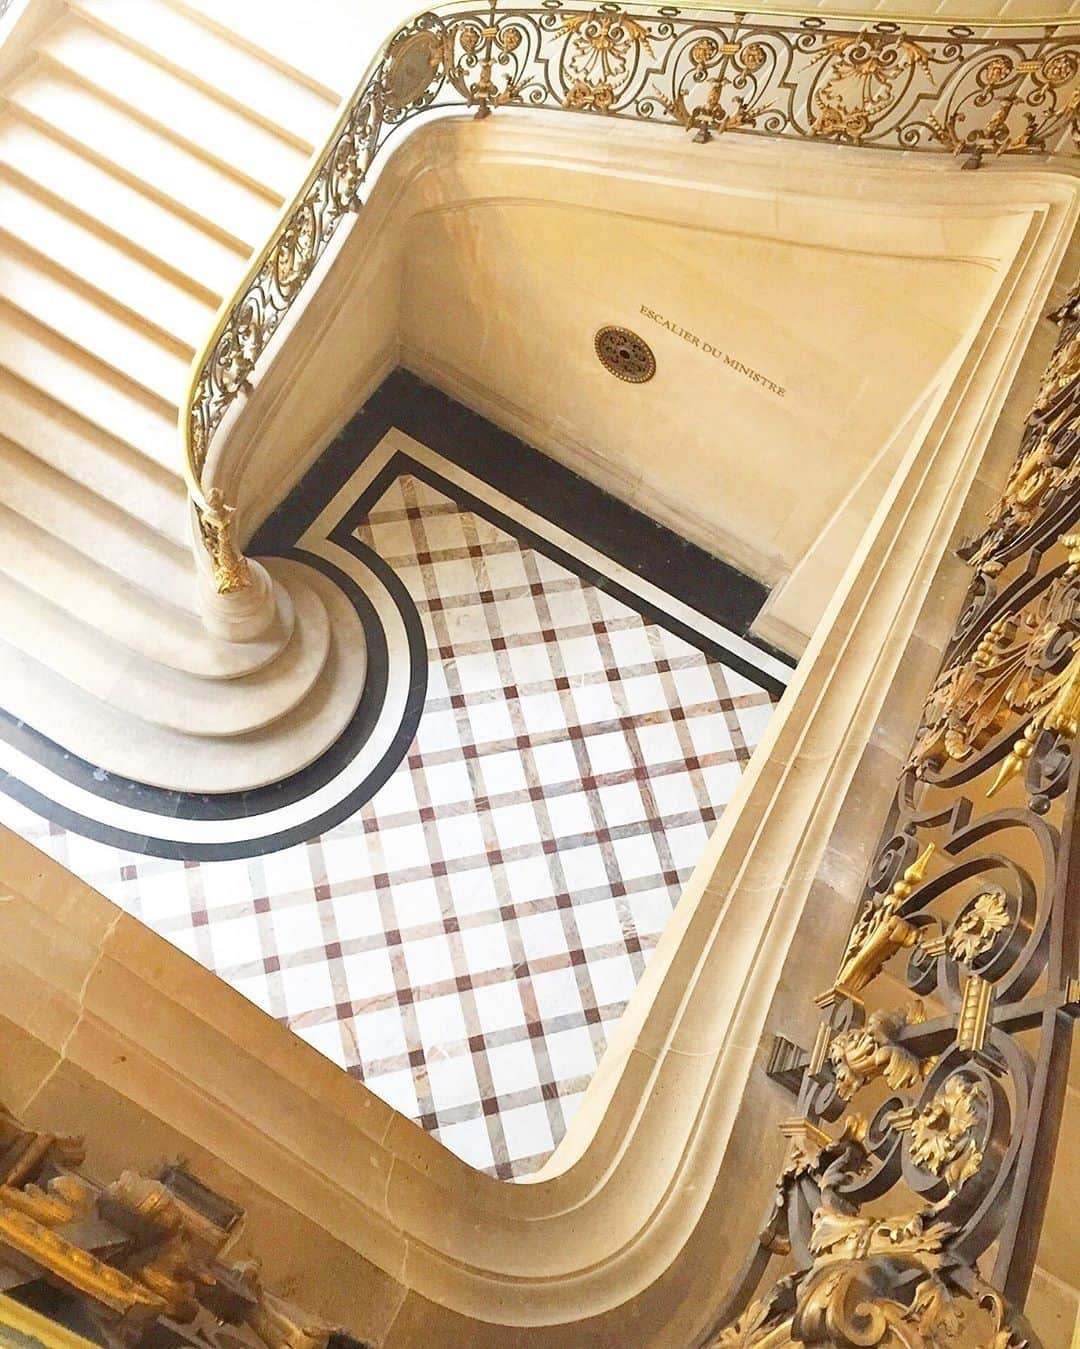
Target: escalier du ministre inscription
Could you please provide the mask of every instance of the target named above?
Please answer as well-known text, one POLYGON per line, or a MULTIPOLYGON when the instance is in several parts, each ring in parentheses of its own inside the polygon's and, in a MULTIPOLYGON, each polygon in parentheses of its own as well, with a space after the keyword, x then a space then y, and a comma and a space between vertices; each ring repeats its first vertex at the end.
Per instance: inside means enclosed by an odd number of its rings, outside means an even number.
POLYGON ((681 338, 707 355, 722 362, 725 366, 765 388, 777 397, 785 397, 786 389, 693 333, 644 304, 639 307, 641 314, 681 338))

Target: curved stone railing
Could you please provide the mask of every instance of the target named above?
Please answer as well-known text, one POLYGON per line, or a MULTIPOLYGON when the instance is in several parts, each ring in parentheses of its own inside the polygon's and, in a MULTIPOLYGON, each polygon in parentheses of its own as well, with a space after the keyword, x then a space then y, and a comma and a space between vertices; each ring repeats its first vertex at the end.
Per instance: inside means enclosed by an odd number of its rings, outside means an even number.
POLYGON ((395 133, 417 116, 473 108, 479 118, 509 107, 557 110, 681 127, 700 143, 726 134, 775 137, 958 156, 965 167, 977 167, 986 157, 1042 155, 1075 148, 1080 130, 1080 20, 996 24, 993 29, 920 20, 916 32, 882 18, 830 20, 822 16, 750 15, 708 5, 589 5, 551 0, 523 6, 453 0, 410 20, 385 43, 342 111, 314 165, 221 313, 195 361, 180 414, 183 462, 191 499, 208 625, 225 635, 248 636, 270 612, 266 573, 243 557, 231 537, 236 485, 229 480, 227 447, 210 448, 223 418, 242 392, 342 221, 362 205, 362 191, 381 152, 395 133))

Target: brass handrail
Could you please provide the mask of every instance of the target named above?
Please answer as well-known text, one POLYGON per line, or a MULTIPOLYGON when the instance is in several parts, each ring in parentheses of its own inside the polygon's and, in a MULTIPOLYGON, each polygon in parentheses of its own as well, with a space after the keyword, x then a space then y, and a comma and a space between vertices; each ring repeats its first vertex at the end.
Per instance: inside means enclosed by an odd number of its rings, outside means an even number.
POLYGON ((342 109, 300 186, 280 212, 271 233, 218 313, 212 330, 193 361, 179 416, 184 475, 219 594, 245 589, 248 568, 231 541, 232 508, 203 478, 212 436, 307 280, 341 220, 361 205, 360 191, 388 136, 416 115, 446 107, 475 108, 482 117, 498 106, 536 107, 681 125, 703 143, 725 133, 795 137, 877 148, 959 154, 974 168, 987 155, 1047 153, 1049 139, 1080 128, 1080 16, 967 24, 955 19, 853 14, 831 16, 798 8, 740 12, 710 0, 685 9, 670 5, 549 3, 522 5, 448 0, 407 20, 379 49, 342 109), (863 88, 857 104, 842 87, 845 82, 863 88), (907 37, 905 24, 918 24, 919 36, 907 37))

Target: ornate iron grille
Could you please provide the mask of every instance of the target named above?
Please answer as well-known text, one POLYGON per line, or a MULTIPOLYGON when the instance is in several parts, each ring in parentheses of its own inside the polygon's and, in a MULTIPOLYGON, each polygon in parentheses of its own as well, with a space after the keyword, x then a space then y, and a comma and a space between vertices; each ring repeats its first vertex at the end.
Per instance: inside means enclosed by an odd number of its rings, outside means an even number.
POLYGON ((961 551, 974 569, 973 581, 897 790, 889 822, 834 984, 817 999, 825 1014, 799 1093, 798 1116, 783 1126, 793 1143, 758 1250, 751 1257, 744 1286, 760 1287, 772 1260, 786 1256, 796 1270, 706 1343, 713 1349, 796 1344, 855 1346, 965 1345, 1012 1349, 1035 1341, 1015 1309, 1023 1305, 1034 1262, 1066 1083, 1071 1025, 1080 1011, 1077 952, 1080 887, 1077 738, 1080 712, 1080 289, 1055 316, 1062 330, 1003 495, 984 532, 961 551), (897 1006, 897 983, 909 991, 897 1006))

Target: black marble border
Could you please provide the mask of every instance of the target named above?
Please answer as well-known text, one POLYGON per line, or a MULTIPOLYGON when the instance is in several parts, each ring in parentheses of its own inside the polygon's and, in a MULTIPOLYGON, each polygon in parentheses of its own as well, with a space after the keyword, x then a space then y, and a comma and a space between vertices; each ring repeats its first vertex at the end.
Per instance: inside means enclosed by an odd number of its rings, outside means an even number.
POLYGON ((797 663, 791 656, 750 635, 750 628, 768 597, 768 588, 513 436, 402 367, 393 372, 340 434, 285 502, 268 518, 252 542, 254 552, 272 552, 282 538, 291 542, 315 519, 326 503, 349 479, 363 456, 394 427, 626 568, 793 669, 797 663))
MULTIPOLYGON (((355 756, 372 733, 386 694, 389 665, 386 637, 373 607, 351 579, 330 563, 296 546, 299 538, 393 428, 398 429, 653 584, 683 599, 690 606, 744 637, 767 594, 765 588, 542 455, 404 370, 394 372, 257 532, 248 549, 252 555, 288 558, 318 569, 342 589, 360 617, 368 646, 368 674, 358 709, 340 737, 314 764, 275 784, 238 793, 190 794, 154 787, 104 772, 0 709, 0 736, 57 775, 110 803, 135 807, 164 819, 211 820, 249 818, 302 802, 333 779, 355 756)), ((375 476, 327 537, 379 574, 399 610, 407 632, 412 676, 403 720, 386 755, 358 786, 320 815, 262 837, 229 843, 200 844, 140 835, 102 823, 51 800, 9 773, 0 774, 0 790, 62 827, 95 840, 148 855, 181 860, 228 860, 267 854, 310 839, 348 818, 380 789, 404 757, 415 734, 426 697, 427 653, 421 620, 404 585, 388 565, 353 533, 394 478, 408 472, 655 622, 779 696, 785 685, 697 630, 691 628, 408 455, 398 451, 375 476)), ((756 641, 758 647, 790 664, 789 658, 756 641)))

